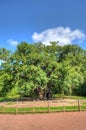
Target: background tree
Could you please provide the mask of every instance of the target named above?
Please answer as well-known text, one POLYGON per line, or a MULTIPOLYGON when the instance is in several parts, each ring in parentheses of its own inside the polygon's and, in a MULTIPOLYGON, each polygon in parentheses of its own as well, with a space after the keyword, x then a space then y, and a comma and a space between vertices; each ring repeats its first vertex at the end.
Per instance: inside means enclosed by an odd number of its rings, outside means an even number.
POLYGON ((19 43, 16 49, 14 53, 4 48, 0 48, 0 59, 3 63, 0 63, 0 94, 1 96, 14 97, 18 98, 19 97, 25 97, 40 98, 44 98, 46 95, 47 99, 51 93, 54 94, 59 94, 64 95, 62 94, 69 95, 80 95, 85 96, 86 94, 85 89, 86 91, 86 51, 77 45, 71 45, 71 44, 63 46, 58 45, 58 42, 50 42, 50 45, 45 45, 41 43, 29 44, 25 42, 19 43))

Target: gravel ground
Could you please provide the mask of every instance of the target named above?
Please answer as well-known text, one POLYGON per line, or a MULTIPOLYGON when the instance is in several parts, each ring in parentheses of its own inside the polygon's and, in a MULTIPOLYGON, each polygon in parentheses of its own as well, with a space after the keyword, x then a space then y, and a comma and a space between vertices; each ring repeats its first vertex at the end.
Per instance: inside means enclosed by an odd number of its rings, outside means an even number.
POLYGON ((63 112, 61 113, 42 114, 27 114, 17 115, 1 114, 0 117, 0 130, 86 130, 86 112, 63 112))

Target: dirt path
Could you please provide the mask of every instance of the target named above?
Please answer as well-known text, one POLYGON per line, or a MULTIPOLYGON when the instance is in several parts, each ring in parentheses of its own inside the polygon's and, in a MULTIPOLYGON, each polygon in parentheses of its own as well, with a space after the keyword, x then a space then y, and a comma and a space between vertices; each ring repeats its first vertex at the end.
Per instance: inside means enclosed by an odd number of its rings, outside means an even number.
POLYGON ((86 130, 86 112, 70 112, 66 113, 62 113, 46 114, 34 114, 16 115, 12 115, 6 114, 8 115, 2 115, 1 113, 0 118, 0 130, 86 130))
MULTIPOLYGON (((48 105, 48 101, 26 101, 22 102, 4 102, 0 103, 0 106, 7 107, 47 107, 48 105)), ((54 107, 55 106, 63 106, 65 103, 65 106, 77 106, 78 104, 78 100, 50 100, 49 102, 50 106, 54 107)), ((85 102, 86 105, 86 101, 82 101, 85 102)), ((80 102, 81 102, 81 101, 80 100, 80 102)))

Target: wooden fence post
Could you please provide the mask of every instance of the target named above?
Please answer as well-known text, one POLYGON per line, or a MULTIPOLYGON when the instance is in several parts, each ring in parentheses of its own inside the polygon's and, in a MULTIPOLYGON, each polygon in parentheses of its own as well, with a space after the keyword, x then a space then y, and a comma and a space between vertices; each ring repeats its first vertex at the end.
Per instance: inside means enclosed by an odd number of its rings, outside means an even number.
POLYGON ((18 108, 16 106, 16 115, 18 112, 18 108))
POLYGON ((50 103, 48 99, 48 113, 50 113, 50 103))
POLYGON ((80 104, 80 99, 78 99, 78 110, 81 111, 80 104))
POLYGON ((7 112, 5 111, 5 107, 3 107, 3 113, 7 112))
POLYGON ((33 114, 35 112, 35 108, 33 106, 32 110, 33 114))
POLYGON ((63 112, 65 112, 65 102, 63 98, 63 112))

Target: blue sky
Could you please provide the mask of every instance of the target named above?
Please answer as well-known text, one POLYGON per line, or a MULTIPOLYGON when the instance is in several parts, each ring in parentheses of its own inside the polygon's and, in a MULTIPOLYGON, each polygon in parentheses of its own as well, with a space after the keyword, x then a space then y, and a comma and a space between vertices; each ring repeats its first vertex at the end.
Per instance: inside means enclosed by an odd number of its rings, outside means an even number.
POLYGON ((70 42, 71 43, 76 43, 85 49, 86 49, 86 4, 86 0, 0 0, 0 47, 4 47, 8 49, 15 50, 17 44, 21 42, 21 41, 25 41, 31 43, 42 41, 44 44, 48 44, 49 41, 55 40, 55 41, 59 40, 61 45, 64 45, 70 42))

